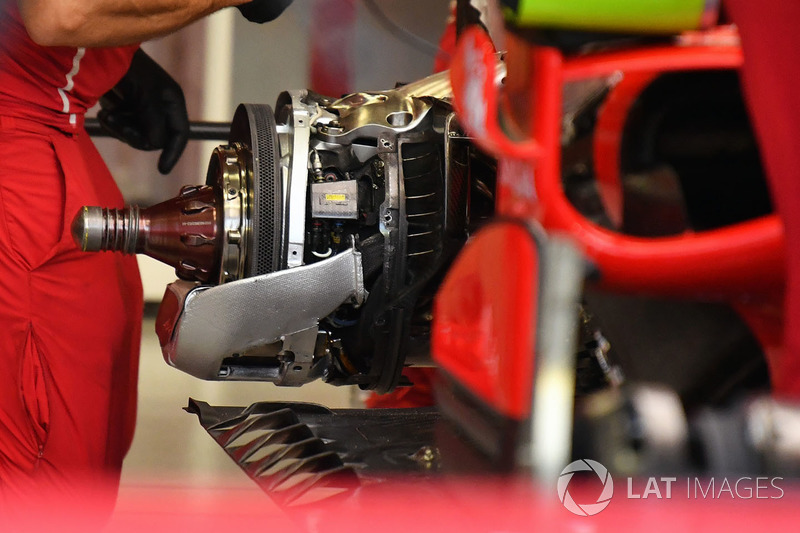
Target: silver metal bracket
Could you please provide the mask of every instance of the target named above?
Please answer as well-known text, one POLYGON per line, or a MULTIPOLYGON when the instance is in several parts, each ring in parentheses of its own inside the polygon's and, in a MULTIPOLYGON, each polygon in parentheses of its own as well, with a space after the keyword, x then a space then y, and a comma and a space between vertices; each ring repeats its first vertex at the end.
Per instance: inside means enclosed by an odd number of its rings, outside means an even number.
POLYGON ((309 178, 308 173, 309 146, 312 122, 319 113, 319 106, 315 104, 311 105, 305 104, 303 100, 306 95, 306 91, 290 91, 292 115, 291 122, 293 133, 291 164, 287 204, 289 225, 288 230, 287 264, 289 268, 299 267, 303 264, 304 252, 306 203, 307 191, 309 178))

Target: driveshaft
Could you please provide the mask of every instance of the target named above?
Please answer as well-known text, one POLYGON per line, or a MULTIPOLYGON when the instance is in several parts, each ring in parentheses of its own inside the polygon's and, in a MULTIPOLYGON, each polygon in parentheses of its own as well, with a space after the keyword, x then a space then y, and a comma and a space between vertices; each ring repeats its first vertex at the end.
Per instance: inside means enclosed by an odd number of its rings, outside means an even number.
POLYGON ((144 254, 175 267, 178 277, 189 280, 207 282, 218 276, 219 267, 217 194, 212 186, 188 186, 183 188, 178 196, 148 208, 140 208, 134 205, 120 209, 83 206, 74 219, 71 229, 73 238, 81 250, 89 252, 108 251, 130 254, 144 254))

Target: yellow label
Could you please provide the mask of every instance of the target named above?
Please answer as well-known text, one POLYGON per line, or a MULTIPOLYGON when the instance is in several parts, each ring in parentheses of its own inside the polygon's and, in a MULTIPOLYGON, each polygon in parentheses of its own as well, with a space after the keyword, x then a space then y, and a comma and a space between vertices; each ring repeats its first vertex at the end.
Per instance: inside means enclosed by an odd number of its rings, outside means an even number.
POLYGON ((325 194, 325 199, 326 201, 335 202, 345 201, 348 199, 347 198, 346 194, 325 194))

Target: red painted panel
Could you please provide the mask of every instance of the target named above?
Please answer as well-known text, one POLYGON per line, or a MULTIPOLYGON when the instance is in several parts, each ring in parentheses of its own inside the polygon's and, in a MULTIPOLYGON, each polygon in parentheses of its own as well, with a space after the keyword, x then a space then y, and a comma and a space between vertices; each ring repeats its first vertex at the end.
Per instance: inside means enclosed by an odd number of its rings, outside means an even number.
POLYGON ((516 419, 524 419, 529 412, 535 345, 535 322, 538 302, 539 254, 536 241, 527 228, 520 224, 503 222, 486 227, 469 242, 455 262, 443 283, 435 301, 432 352, 437 363, 464 386, 500 413, 516 419))

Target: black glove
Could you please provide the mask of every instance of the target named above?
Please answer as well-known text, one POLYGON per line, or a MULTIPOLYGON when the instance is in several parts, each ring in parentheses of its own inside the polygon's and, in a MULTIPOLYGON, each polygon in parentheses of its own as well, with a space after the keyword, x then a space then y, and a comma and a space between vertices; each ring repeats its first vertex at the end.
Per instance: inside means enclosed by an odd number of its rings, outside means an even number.
POLYGON ((292 2, 292 0, 252 0, 250 2, 236 6, 242 14, 248 21, 260 24, 271 21, 278 17, 292 2))
POLYGON ((144 150, 162 150, 158 163, 158 170, 163 174, 169 173, 176 164, 188 141, 189 129, 189 121, 182 89, 163 69, 141 50, 137 50, 128 71, 115 87, 100 98, 101 109, 98 114, 99 122, 110 134, 137 149, 144 150))

